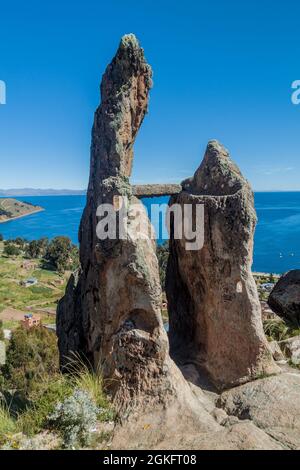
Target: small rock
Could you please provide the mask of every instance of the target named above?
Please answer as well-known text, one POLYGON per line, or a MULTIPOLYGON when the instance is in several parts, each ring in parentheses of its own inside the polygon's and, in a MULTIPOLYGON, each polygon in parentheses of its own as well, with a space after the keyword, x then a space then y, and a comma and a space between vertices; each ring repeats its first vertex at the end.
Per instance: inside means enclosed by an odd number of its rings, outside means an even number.
POLYGON ((219 408, 215 408, 212 413, 212 416, 216 419, 217 423, 221 425, 228 419, 228 415, 227 414, 224 410, 219 408))
POLYGON ((294 365, 299 365, 300 363, 300 335, 298 336, 292 337, 286 340, 280 341, 278 344, 285 356, 289 358, 294 365))
POLYGON ((275 361, 284 361, 284 356, 280 347, 277 341, 271 341, 273 342, 269 342, 269 347, 271 350, 273 357, 275 361))

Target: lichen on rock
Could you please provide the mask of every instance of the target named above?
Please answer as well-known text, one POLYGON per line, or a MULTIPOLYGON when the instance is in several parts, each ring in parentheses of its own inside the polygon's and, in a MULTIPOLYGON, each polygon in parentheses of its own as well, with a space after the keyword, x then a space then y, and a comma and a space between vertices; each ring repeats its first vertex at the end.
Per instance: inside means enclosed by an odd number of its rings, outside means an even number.
POLYGON ((203 161, 193 176, 182 183, 183 191, 172 198, 170 204, 177 203, 183 207, 187 204, 204 206, 204 246, 198 251, 190 251, 186 249, 186 237, 179 240, 174 238, 174 226, 171 233, 170 252, 166 281, 170 320, 170 343, 173 356, 187 358, 207 370, 214 383, 220 388, 233 386, 255 378, 261 375, 278 372, 278 368, 274 363, 263 330, 260 304, 256 287, 251 271, 254 231, 256 223, 253 194, 249 184, 231 159, 227 150, 216 141, 209 141, 203 161))
MULTIPOLYGON (((107 68, 102 80, 101 89, 102 101, 96 112, 92 135, 90 175, 86 206, 81 220, 79 237, 81 267, 77 278, 71 276, 65 297, 59 302, 57 321, 61 365, 65 366, 72 351, 86 356, 94 367, 100 363, 116 405, 119 409, 156 403, 165 403, 176 395, 175 391, 183 378, 178 370, 174 381, 175 364, 170 360, 168 340, 161 318, 161 290, 155 241, 149 236, 152 230, 147 214, 141 202, 133 196, 129 180, 132 168, 134 140, 147 110, 152 73, 150 66, 146 63, 143 51, 134 35, 126 35, 122 39, 115 57, 107 68), (100 204, 111 203, 119 196, 128 199, 129 211, 134 204, 139 208, 137 217, 144 231, 142 239, 133 237, 99 240, 96 235, 97 209, 100 204)), ((135 220, 129 220, 128 229, 133 224, 135 220)))

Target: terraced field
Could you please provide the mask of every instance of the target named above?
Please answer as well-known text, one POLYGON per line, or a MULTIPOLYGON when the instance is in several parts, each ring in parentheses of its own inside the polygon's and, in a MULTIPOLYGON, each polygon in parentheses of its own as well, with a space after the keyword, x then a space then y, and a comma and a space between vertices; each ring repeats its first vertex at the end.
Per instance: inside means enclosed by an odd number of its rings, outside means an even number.
POLYGON ((3 254, 3 243, 0 241, 0 318, 4 323, 4 327, 10 328, 18 325, 19 319, 18 314, 15 321, 6 315, 7 309, 14 309, 18 312, 29 313, 27 312, 37 313, 42 316, 43 323, 55 323, 55 313, 58 300, 63 296, 67 280, 70 273, 65 273, 63 276, 52 270, 42 268, 41 261, 37 260, 30 260, 26 259, 22 256, 8 257, 3 254), (20 282, 33 277, 38 280, 38 284, 28 287, 21 286, 20 282), (4 318, 2 318, 2 312, 4 312, 4 318))

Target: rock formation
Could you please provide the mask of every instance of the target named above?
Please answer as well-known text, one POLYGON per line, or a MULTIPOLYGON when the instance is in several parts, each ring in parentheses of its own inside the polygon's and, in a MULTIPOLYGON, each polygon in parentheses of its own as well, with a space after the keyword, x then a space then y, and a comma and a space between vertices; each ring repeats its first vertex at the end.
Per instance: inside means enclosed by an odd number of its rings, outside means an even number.
POLYGON ((225 392, 220 397, 217 404, 225 410, 229 415, 233 415, 243 420, 251 420, 253 424, 262 430, 289 449, 300 449, 300 374, 296 372, 289 372, 248 383, 225 392))
POLYGON ((182 189, 181 185, 177 184, 148 184, 144 185, 135 185, 132 187, 133 193, 136 197, 143 198, 148 197, 171 196, 179 193, 182 189))
POLYGON ((173 356, 182 360, 193 362, 206 369, 214 383, 220 388, 233 386, 248 381, 264 374, 278 372, 278 368, 274 363, 263 331, 260 305, 255 282, 251 273, 253 238, 256 220, 252 190, 249 185, 229 156, 228 152, 216 141, 211 141, 208 145, 203 161, 193 177, 183 182, 183 192, 171 198, 170 205, 177 203, 184 208, 184 204, 204 205, 204 248, 195 251, 186 249, 187 238, 174 239, 174 222, 171 229, 170 252, 166 283, 170 321, 170 345, 173 356))
POLYGON ((101 87, 102 102, 96 112, 92 135, 90 179, 88 189, 87 202, 81 222, 79 237, 81 270, 71 277, 64 298, 59 302, 57 318, 57 330, 61 363, 62 367, 68 362, 72 352, 86 356, 94 367, 100 365, 114 396, 116 406, 120 409, 140 404, 166 403, 170 397, 188 394, 188 387, 179 371, 170 359, 168 340, 161 318, 161 290, 155 241, 150 238, 151 228, 145 209, 141 202, 133 196, 129 181, 132 165, 134 140, 147 110, 149 90, 151 86, 151 69, 145 60, 143 51, 133 35, 126 35, 122 39, 115 57, 104 74, 101 87), (129 235, 124 239, 117 230, 115 239, 98 239, 96 234, 98 206, 111 203, 115 208, 121 227, 126 225, 129 235), (120 209, 122 204, 128 204, 128 212, 135 206, 135 217, 122 218, 120 209), (143 232, 143 238, 134 237, 137 220, 143 232))
POLYGON ((269 306, 280 316, 290 320, 296 324, 300 324, 300 270, 292 270, 282 276, 279 280, 270 294, 268 301, 269 306))
MULTIPOLYGON (((80 270, 72 275, 57 311, 57 332, 62 369, 75 352, 88 359, 94 368, 100 367, 121 419, 114 431, 110 449, 146 448, 185 449, 272 449, 297 448, 299 439, 299 410, 293 406, 299 394, 300 375, 288 373, 242 385, 219 396, 213 386, 207 391, 200 389, 204 376, 198 373, 205 367, 213 380, 220 388, 236 385, 264 374, 278 372, 263 334, 260 307, 255 284, 251 272, 253 234, 256 220, 251 189, 225 150, 216 142, 210 142, 203 162, 193 177, 183 183, 183 191, 176 184, 168 189, 173 195, 172 202, 205 205, 204 247, 195 251, 186 250, 186 239, 174 239, 174 218, 171 233, 167 286, 170 311, 170 336, 173 356, 185 362, 181 372, 169 356, 169 342, 161 320, 161 288, 151 224, 143 206, 133 193, 129 180, 132 166, 134 141, 147 109, 149 91, 151 84, 151 70, 145 61, 143 51, 133 35, 126 35, 122 39, 116 55, 104 74, 101 87, 102 103, 96 111, 92 135, 91 168, 86 207, 80 225, 80 270), (98 209, 108 203, 119 224, 114 237, 99 237, 98 227, 107 217, 98 209), (269 400, 269 395, 276 398, 280 413, 276 409, 274 399, 269 400)), ((166 191, 165 185, 155 186, 151 185, 134 192, 140 196, 166 191)))

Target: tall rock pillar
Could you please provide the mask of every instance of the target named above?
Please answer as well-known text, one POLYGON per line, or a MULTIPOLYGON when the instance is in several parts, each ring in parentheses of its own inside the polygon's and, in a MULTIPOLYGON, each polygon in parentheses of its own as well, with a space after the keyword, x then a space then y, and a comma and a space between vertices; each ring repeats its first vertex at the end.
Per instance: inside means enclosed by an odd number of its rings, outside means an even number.
POLYGON ((170 320, 170 342, 172 354, 184 360, 192 361, 205 368, 216 385, 221 388, 233 386, 266 374, 277 372, 278 368, 273 362, 262 327, 261 309, 256 286, 251 271, 254 233, 256 222, 253 194, 249 185, 231 159, 227 151, 216 141, 210 141, 203 160, 194 177, 183 182, 183 191, 171 199, 170 205, 176 203, 184 207, 185 203, 195 206, 201 203, 204 207, 204 247, 195 251, 186 250, 186 238, 174 239, 174 226, 171 235, 169 260, 166 281, 170 320))
POLYGON ((147 109, 152 72, 134 35, 126 35, 122 39, 116 55, 103 76, 101 87, 102 103, 96 111, 92 135, 90 174, 86 205, 81 222, 79 235, 81 270, 71 277, 64 297, 59 303, 57 315, 57 329, 61 366, 65 365, 73 352, 86 356, 94 367, 100 366, 119 408, 124 408, 142 403, 144 407, 148 404, 157 402, 164 403, 175 394, 175 387, 184 379, 169 357, 169 347, 167 335, 163 327, 160 308, 161 304, 161 290, 155 241, 150 237, 151 229, 147 214, 141 202, 133 196, 129 178, 132 166, 134 141, 147 109), (96 232, 98 222, 97 209, 101 204, 113 204, 118 212, 119 197, 125 198, 129 213, 134 206, 135 216, 128 220, 129 235, 124 239, 120 237, 118 231, 116 238, 98 239, 96 232), (137 220, 144 236, 138 238, 134 237, 137 220))

